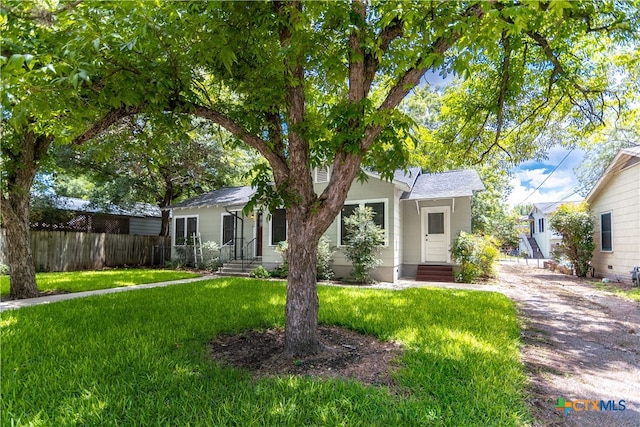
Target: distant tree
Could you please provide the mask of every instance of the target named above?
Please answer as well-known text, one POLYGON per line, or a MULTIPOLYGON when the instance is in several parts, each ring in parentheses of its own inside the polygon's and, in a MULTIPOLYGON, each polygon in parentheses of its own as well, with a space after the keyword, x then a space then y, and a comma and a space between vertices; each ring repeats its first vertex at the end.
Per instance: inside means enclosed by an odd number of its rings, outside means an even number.
POLYGON ((640 145, 640 129, 637 124, 640 119, 640 109, 636 119, 624 125, 620 124, 613 128, 609 126, 603 128, 591 136, 582 162, 573 169, 575 173, 579 183, 578 193, 585 197, 590 192, 618 152, 622 149, 640 145))
MULTIPOLYGON (((91 190, 84 195, 97 204, 129 206, 137 202, 150 202, 163 209, 182 199, 221 187, 247 184, 249 172, 259 160, 258 154, 249 149, 238 147, 229 133, 218 126, 197 118, 188 123, 180 123, 181 118, 163 114, 158 117, 139 115, 129 117, 103 134, 79 147, 61 147, 58 152, 57 171, 54 181, 62 184, 58 194, 65 195, 65 190, 79 178, 92 182, 91 190)), ((169 211, 162 210, 161 236, 169 236, 169 211)))
POLYGON ((587 204, 584 202, 579 204, 566 203, 562 205, 554 212, 550 218, 550 224, 552 228, 562 235, 561 249, 573 265, 575 272, 578 277, 586 277, 595 246, 593 239, 594 223, 587 204))
POLYGON ((505 202, 511 189, 506 171, 495 164, 490 164, 483 167, 477 167, 482 180, 485 186, 485 190, 474 194, 471 201, 472 234, 493 236, 500 246, 517 246, 519 237, 518 225, 519 217, 505 202))

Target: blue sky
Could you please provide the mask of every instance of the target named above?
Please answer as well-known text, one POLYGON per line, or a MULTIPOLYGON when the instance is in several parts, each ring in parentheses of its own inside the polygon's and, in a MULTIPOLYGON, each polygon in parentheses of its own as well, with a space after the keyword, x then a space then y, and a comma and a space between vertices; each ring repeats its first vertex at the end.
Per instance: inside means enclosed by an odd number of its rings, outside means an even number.
POLYGON ((557 146, 548 151, 546 159, 528 161, 521 164, 513 170, 511 179, 512 191, 508 198, 507 203, 511 205, 515 205, 523 202, 528 203, 544 202, 569 201, 582 200, 581 196, 576 194, 572 195, 578 182, 573 170, 582 160, 585 154, 583 150, 577 149, 570 153, 564 161, 560 163, 570 150, 557 146), (531 194, 545 179, 547 179, 536 193, 531 194), (560 165, 556 171, 551 173, 558 164, 560 165))

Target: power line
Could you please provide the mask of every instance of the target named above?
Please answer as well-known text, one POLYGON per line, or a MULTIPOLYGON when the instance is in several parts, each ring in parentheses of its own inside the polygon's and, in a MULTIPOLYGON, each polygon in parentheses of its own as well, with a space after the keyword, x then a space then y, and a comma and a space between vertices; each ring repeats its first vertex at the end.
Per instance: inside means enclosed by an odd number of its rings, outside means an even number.
POLYGON ((574 150, 575 149, 571 149, 555 167, 552 171, 542 182, 539 186, 535 189, 524 199, 519 203, 522 204, 527 200, 540 189, 545 182, 557 171, 560 166, 568 157, 574 150))

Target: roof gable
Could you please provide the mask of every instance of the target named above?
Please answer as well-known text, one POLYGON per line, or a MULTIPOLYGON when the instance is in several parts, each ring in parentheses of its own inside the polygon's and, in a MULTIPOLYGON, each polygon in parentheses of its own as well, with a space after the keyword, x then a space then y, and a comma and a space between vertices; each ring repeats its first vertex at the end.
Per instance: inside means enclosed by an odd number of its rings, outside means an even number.
POLYGON ((466 169, 468 170, 459 170, 430 174, 422 174, 418 176, 411 190, 402 195, 401 199, 408 200, 438 199, 460 197, 471 197, 475 192, 484 190, 485 188, 476 170, 466 169))
POLYGON ((608 182, 614 174, 631 167, 638 167, 640 164, 640 146, 635 146, 629 148, 623 149, 619 151, 605 171, 586 197, 587 202, 591 203, 594 198, 605 188, 608 182))
MULTIPOLYGON (((411 167, 406 171, 399 169, 394 172, 394 176, 391 182, 405 191, 410 191, 413 187, 415 183, 418 178, 422 173, 421 168, 417 167, 411 167)), ((383 181, 379 173, 369 170, 365 169, 364 172, 369 176, 383 181)))

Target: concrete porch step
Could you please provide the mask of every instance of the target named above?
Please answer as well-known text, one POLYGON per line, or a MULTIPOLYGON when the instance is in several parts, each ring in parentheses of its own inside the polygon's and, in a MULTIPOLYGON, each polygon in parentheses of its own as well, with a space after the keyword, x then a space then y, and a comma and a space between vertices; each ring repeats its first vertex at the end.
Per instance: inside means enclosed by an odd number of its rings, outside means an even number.
POLYGON ((423 264, 418 266, 415 281, 447 282, 454 282, 453 270, 453 266, 449 265, 429 265, 423 264))
POLYGON ((258 259, 252 260, 232 260, 223 264, 223 266, 219 269, 218 274, 224 276, 230 276, 249 277, 249 273, 258 266, 261 265, 261 259, 258 259))

